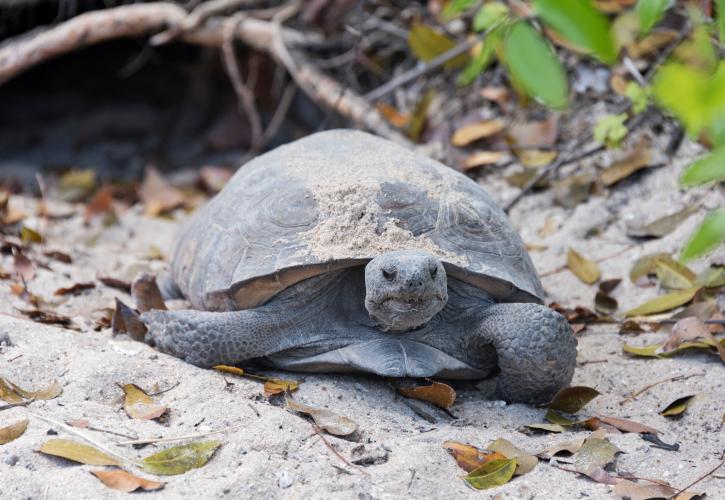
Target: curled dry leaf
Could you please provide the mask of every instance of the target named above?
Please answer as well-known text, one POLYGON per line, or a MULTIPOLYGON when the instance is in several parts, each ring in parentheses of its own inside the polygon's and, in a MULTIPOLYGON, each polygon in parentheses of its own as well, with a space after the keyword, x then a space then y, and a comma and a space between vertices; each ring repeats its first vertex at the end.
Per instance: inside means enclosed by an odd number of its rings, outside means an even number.
POLYGON ((79 294, 84 291, 95 288, 95 283, 87 282, 89 283, 76 283, 69 287, 65 287, 57 289, 54 293, 55 296, 75 295, 79 294))
POLYGON ((142 313, 152 310, 165 310, 167 309, 156 281, 155 277, 147 273, 143 272, 138 275, 134 280, 131 286, 131 294, 138 311, 142 313))
POLYGON ((168 409, 166 406, 157 404, 152 397, 147 394, 135 384, 125 384, 121 387, 125 394, 124 403, 124 409, 128 416, 134 419, 145 420, 157 419, 166 413, 168 409))
POLYGON ((117 298, 116 299, 116 306, 111 323, 113 335, 123 334, 127 334, 135 340, 142 341, 144 339, 147 329, 136 311, 132 309, 117 298))
POLYGON ((464 125, 455 131, 451 139, 452 144, 460 147, 468 145, 475 141, 491 136, 500 132, 505 129, 506 125, 504 121, 500 119, 494 119, 475 122, 464 125))
POLYGON ((698 318, 692 317, 688 317, 679 320, 673 327, 670 336, 667 340, 662 348, 663 352, 669 352, 681 346, 684 342, 695 341, 703 339, 706 344, 713 346, 717 350, 721 360, 725 363, 725 350, 715 338, 703 321, 698 318))
POLYGON ((308 415, 312 418, 317 426, 336 436, 346 436, 354 433, 358 428, 357 424, 352 420, 346 417, 338 415, 330 410, 310 406, 286 397, 285 400, 287 407, 294 411, 308 415))
POLYGON ((670 257, 655 260, 655 272, 662 288, 680 290, 691 288, 695 285, 696 275, 688 267, 674 260, 670 257))
POLYGON ((616 497, 621 498, 627 498, 630 500, 647 500, 659 498, 664 498, 669 499, 674 497, 677 500, 689 500, 693 498, 702 496, 704 494, 688 491, 681 491, 666 484, 654 483, 639 484, 625 479, 621 479, 616 482, 613 492, 616 497))
POLYGON ((659 431, 653 428, 637 422, 621 418, 601 416, 599 417, 593 417, 585 421, 584 424, 587 428, 594 430, 598 429, 602 423, 617 429, 620 431, 628 433, 651 434, 657 435, 659 431))
POLYGON ((609 295, 620 284, 622 280, 619 278, 614 278, 612 279, 604 280, 599 283, 599 291, 605 294, 609 295))
POLYGON ((681 416, 687 409, 697 395, 697 394, 682 397, 675 400, 668 405, 662 410, 660 411, 660 415, 668 417, 674 417, 681 416))
POLYGON ((145 491, 154 491, 162 489, 166 484, 162 482, 153 481, 142 478, 129 473, 123 470, 97 470, 89 472, 95 476, 106 486, 110 488, 128 493, 141 489, 145 491))
POLYGON ((537 453, 537 457, 548 460, 561 453, 565 453, 573 455, 579 451, 584 443, 586 438, 583 437, 578 439, 559 443, 541 452, 537 453))
POLYGON ((157 475, 175 475, 182 474, 192 469, 203 467, 209 461, 221 444, 219 441, 199 441, 173 447, 151 455, 142 460, 142 464, 145 471, 157 475))
POLYGON ((27 428, 29 420, 26 418, 13 423, 7 426, 0 428, 0 445, 3 445, 15 440, 23 434, 27 428))
POLYGON ((271 378, 255 374, 247 373, 242 368, 224 365, 217 365, 213 367, 213 369, 220 372, 227 373, 242 377, 245 377, 264 382, 264 395, 267 397, 288 392, 292 392, 297 390, 299 386, 299 382, 293 380, 289 380, 276 378, 271 378))
POLYGON ((574 466, 577 471, 599 482, 607 484, 614 484, 615 480, 604 471, 604 467, 614 460, 616 454, 622 452, 619 449, 604 438, 589 436, 574 457, 574 466))
POLYGON ((463 163, 463 169, 467 170, 486 165, 495 164, 509 157, 507 153, 500 151, 478 151, 468 156, 463 163))
POLYGON ((155 167, 149 166, 146 170, 145 177, 142 184, 139 189, 139 197, 144 204, 146 215, 157 216, 180 207, 184 204, 185 198, 183 192, 170 185, 155 167))
POLYGON ((464 479, 469 485, 476 489, 481 490, 493 488, 508 483, 513 476, 517 466, 517 458, 505 459, 493 460, 470 472, 464 479))
POLYGON ((431 384, 427 385, 410 387, 402 387, 395 385, 396 389, 404 396, 427 401, 443 408, 449 408, 455 402, 456 396, 454 389, 446 384, 440 382, 428 380, 431 384))
POLYGON ((608 315, 613 313, 617 310, 618 306, 618 301, 605 293, 598 291, 595 296, 595 310, 599 313, 608 315))
POLYGON ((533 424, 526 424, 523 429, 530 429, 534 431, 539 431, 557 433, 561 433, 567 430, 565 427, 559 424, 551 423, 537 423, 533 424))
POLYGON ((487 446, 488 450, 499 453, 510 459, 516 459, 517 463, 514 473, 514 475, 522 475, 527 473, 534 469, 538 462, 538 459, 533 455, 519 449, 506 439, 499 438, 487 446))
POLYGON ((547 406, 548 409, 553 410, 562 411, 566 413, 573 414, 577 412, 600 394, 597 390, 586 386, 572 386, 561 390, 556 394, 552 400, 547 406))
POLYGON ((668 311, 677 307, 684 305, 692 300, 700 289, 697 287, 671 292, 667 294, 659 296, 636 307, 625 312, 624 315, 628 317, 649 315, 662 312, 668 311))
POLYGON ((10 403, 21 402, 27 400, 49 400, 54 398, 61 394, 62 390, 61 386, 57 381, 53 381, 48 387, 35 391, 28 391, 7 380, 0 377, 0 399, 10 403))
POLYGON ((91 446, 65 439, 52 439, 45 442, 38 451, 44 454, 56 456, 87 465, 97 465, 99 466, 112 465, 120 466, 121 464, 116 459, 97 449, 91 446))
POLYGON ((661 259, 671 258, 669 254, 665 253, 658 253, 654 254, 646 255, 637 259, 630 271, 629 276, 631 282, 638 286, 648 285, 647 277, 650 275, 654 275, 656 271, 656 262, 661 259))
POLYGON ((481 450, 473 446, 453 441, 445 441, 443 447, 456 461, 459 466, 468 473, 493 460, 503 459, 507 458, 502 453, 485 450, 481 450))
MULTIPOLYGON (((68 328, 72 328, 72 319, 69 317, 52 311, 36 309, 24 310, 26 309, 18 309, 18 311, 38 323, 60 325, 68 328)), ((37 303, 38 298, 36 296, 32 296, 31 302, 37 303)))
POLYGON ((603 185, 608 187, 613 185, 628 177, 634 173, 646 167, 650 164, 652 157, 652 151, 645 141, 642 141, 624 158, 613 163, 600 174, 599 180, 603 185))
POLYGON ((583 282, 587 284, 593 284, 600 278, 601 272, 597 263, 583 256, 570 247, 567 253, 567 267, 583 282))
POLYGON ((31 260, 20 251, 16 251, 14 254, 13 266, 13 270, 22 280, 27 281, 31 281, 35 276, 35 269, 34 265, 31 260))

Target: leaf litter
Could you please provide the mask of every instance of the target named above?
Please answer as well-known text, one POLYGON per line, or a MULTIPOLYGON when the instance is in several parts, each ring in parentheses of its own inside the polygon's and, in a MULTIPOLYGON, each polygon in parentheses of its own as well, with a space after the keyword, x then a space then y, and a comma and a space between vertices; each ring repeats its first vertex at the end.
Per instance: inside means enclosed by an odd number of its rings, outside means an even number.
POLYGON ((143 420, 162 419, 168 410, 167 406, 157 404, 152 397, 147 394, 140 388, 134 384, 124 384, 121 387, 125 395, 123 407, 128 416, 134 419, 143 420))
POLYGON ((143 459, 141 463, 145 471, 157 475, 179 475, 193 469, 203 467, 212 457, 216 451, 221 446, 221 442, 212 440, 213 441, 200 441, 172 447, 151 455, 143 459))
POLYGON ((339 415, 332 411, 324 408, 318 408, 296 401, 289 397, 285 397, 286 407, 296 412, 305 414, 311 417, 317 426, 331 434, 338 436, 348 436, 354 433, 358 430, 358 424, 349 418, 344 416, 339 415))
POLYGON ((128 472, 120 470, 98 470, 90 471, 90 473, 97 477, 104 485, 112 489, 118 490, 123 492, 130 493, 140 489, 144 491, 156 491, 162 489, 165 485, 165 483, 146 479, 136 476, 128 472))

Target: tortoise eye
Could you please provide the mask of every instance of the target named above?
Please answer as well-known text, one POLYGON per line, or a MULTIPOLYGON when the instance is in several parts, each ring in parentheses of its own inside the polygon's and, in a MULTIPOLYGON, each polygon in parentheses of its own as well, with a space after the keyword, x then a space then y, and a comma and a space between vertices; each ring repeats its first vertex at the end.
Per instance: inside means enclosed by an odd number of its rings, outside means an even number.
POLYGON ((384 277, 387 281, 392 281, 395 279, 396 275, 396 271, 388 271, 383 269, 382 272, 382 273, 384 277))

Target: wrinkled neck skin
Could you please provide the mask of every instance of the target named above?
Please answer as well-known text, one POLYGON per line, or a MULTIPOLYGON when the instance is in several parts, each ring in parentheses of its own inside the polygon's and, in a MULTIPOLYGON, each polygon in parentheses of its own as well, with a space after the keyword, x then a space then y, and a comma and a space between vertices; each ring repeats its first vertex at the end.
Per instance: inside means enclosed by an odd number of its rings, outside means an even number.
POLYGON ((403 332, 415 329, 425 324, 444 308, 448 300, 447 279, 442 263, 435 257, 423 251, 412 250, 406 251, 387 252, 370 261, 365 268, 365 285, 366 289, 365 306, 370 316, 382 331, 403 332))

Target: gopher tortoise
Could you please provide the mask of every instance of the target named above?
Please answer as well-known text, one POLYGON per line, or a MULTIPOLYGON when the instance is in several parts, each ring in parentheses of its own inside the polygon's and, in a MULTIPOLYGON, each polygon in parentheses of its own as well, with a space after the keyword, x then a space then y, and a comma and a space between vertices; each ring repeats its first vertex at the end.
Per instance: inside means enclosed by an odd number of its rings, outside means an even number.
POLYGON ((160 349, 201 367, 257 361, 282 369, 310 372, 367 372, 390 377, 438 377, 450 379, 481 379, 500 371, 496 384, 498 396, 509 401, 543 402, 570 383, 575 365, 576 341, 564 317, 541 304, 544 290, 521 240, 504 213, 476 182, 436 161, 369 134, 345 129, 317 133, 259 156, 240 169, 221 192, 194 215, 180 235, 172 258, 170 280, 160 285, 166 296, 184 296, 195 310, 151 311, 140 316, 148 328, 145 340, 160 349))

